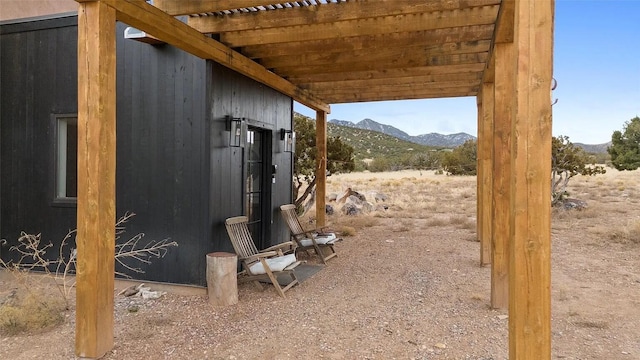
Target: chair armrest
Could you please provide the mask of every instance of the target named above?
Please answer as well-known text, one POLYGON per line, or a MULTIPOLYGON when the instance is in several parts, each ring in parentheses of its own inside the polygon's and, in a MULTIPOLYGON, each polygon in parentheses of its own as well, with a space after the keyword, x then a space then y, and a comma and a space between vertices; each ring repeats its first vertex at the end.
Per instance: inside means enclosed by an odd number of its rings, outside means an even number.
POLYGON ((274 256, 278 255, 278 252, 274 251, 265 251, 267 252, 263 252, 249 256, 245 258, 242 258, 241 260, 249 262, 263 258, 271 257, 274 256))
POLYGON ((279 244, 274 245, 263 250, 261 250, 261 252, 270 251, 274 252, 274 251, 283 249, 287 249, 289 251, 294 250, 297 245, 296 243, 291 241, 287 241, 279 244))

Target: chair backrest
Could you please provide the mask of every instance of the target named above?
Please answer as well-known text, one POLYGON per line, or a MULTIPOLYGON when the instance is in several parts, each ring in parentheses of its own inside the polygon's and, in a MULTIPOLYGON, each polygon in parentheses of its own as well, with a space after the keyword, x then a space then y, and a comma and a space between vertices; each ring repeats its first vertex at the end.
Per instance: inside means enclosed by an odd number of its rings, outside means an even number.
POLYGON ((300 235, 306 233, 302 226, 297 216, 296 212, 296 208, 294 204, 288 204, 280 206, 282 215, 289 228, 291 232, 294 236, 300 235))
POLYGON ((245 258, 258 253, 258 251, 252 238, 247 225, 249 219, 245 216, 239 216, 226 219, 225 224, 229 237, 237 254, 241 258, 245 258))

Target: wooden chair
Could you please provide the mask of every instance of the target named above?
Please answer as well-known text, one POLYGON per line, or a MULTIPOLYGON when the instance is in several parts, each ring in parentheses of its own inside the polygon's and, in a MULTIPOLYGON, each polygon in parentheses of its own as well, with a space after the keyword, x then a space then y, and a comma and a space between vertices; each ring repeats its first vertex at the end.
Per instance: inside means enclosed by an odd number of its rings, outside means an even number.
POLYGON ((243 270, 239 279, 241 282, 248 281, 253 281, 258 287, 262 289, 262 285, 259 280, 271 282, 282 297, 285 297, 284 292, 299 283, 293 269, 302 263, 296 259, 295 251, 289 254, 285 254, 285 251, 295 249, 295 243, 290 241, 276 245, 260 251, 257 250, 247 226, 248 220, 246 216, 231 217, 225 221, 225 225, 235 251, 242 266, 243 270), (282 287, 276 278, 282 274, 286 274, 290 276, 291 280, 286 286, 282 287))
POLYGON ((310 250, 314 250, 324 265, 330 259, 338 255, 334 248, 334 244, 342 239, 337 237, 335 233, 323 232, 321 228, 309 231, 304 230, 296 214, 296 208, 294 204, 287 204, 280 206, 282 215, 286 222, 290 230, 292 239, 298 244, 296 251, 306 251, 309 256, 311 256, 310 250))

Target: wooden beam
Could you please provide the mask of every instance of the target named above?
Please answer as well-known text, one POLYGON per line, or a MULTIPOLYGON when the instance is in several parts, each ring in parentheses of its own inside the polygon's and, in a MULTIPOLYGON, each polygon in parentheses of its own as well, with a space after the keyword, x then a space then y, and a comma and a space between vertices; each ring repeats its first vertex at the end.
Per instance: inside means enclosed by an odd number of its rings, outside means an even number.
POLYGON ((209 13, 227 10, 231 10, 249 8, 271 5, 279 2, 276 0, 154 0, 153 5, 170 15, 176 16, 179 15, 200 14, 209 13))
POLYGON ((360 89, 363 91, 372 90, 378 88, 394 88, 403 87, 409 85, 417 85, 421 87, 424 85, 432 85, 437 86, 446 85, 450 82, 457 83, 467 83, 471 85, 478 84, 482 76, 482 72, 465 72, 463 73, 432 75, 421 75, 379 79, 351 80, 303 84, 299 84, 300 87, 307 89, 312 92, 323 92, 334 91, 338 89, 348 89, 354 91, 360 89))
POLYGON ((303 64, 296 66, 278 67, 271 70, 286 77, 290 77, 314 74, 341 73, 355 71, 380 71, 390 69, 430 66, 472 64, 483 63, 487 60, 488 53, 483 53, 456 54, 448 55, 438 55, 420 59, 399 57, 392 62, 383 64, 378 61, 365 61, 344 63, 332 65, 307 65, 303 64))
POLYGON ((515 92, 515 50, 513 44, 502 43, 495 46, 495 119, 493 129, 493 210, 492 238, 491 294, 491 307, 505 310, 508 306, 509 278, 509 260, 510 214, 511 192, 510 183, 512 164, 511 149, 512 120, 515 115, 515 109, 513 99, 515 92))
POLYGON ((516 114, 513 124, 512 140, 513 144, 511 186, 513 193, 511 207, 511 240, 509 286, 509 358, 521 360, 551 360, 551 190, 550 181, 551 165, 552 117, 550 93, 553 70, 553 46, 554 0, 520 0, 516 2, 515 15, 514 43, 517 48, 516 95, 516 114))
POLYGON ((352 88, 328 89, 321 91, 317 91, 318 96, 322 97, 331 96, 343 96, 356 95, 359 97, 363 97, 379 95, 401 95, 405 94, 409 97, 413 92, 428 93, 440 93, 445 92, 449 93, 454 92, 467 93, 470 91, 479 89, 480 79, 473 81, 455 81, 439 83, 413 83, 401 85, 391 84, 385 86, 381 86, 366 88, 352 88))
POLYGON ((359 102, 381 101, 398 100, 423 99, 435 98, 456 97, 476 96, 479 90, 477 86, 473 88, 441 90, 424 90, 426 91, 415 90, 406 92, 394 93, 383 93, 385 92, 363 94, 359 93, 343 94, 337 95, 333 94, 329 94, 323 97, 327 101, 333 104, 359 102))
POLYGON ((494 43, 510 43, 514 41, 514 32, 515 10, 515 0, 502 0, 496 23, 494 38, 494 43))
MULTIPOLYGON (((317 24, 279 28, 249 30, 224 33, 220 35, 221 42, 231 47, 235 47, 260 44, 273 44, 290 42, 329 39, 335 39, 348 37, 429 30, 456 27, 495 24, 499 5, 488 6, 429 13, 412 14, 400 17, 391 16, 369 19, 346 21, 324 24, 317 24)), ((211 32, 206 28, 195 28, 201 32, 206 33, 211 32)))
POLYGON ((492 42, 492 47, 489 54, 489 60, 487 63, 487 67, 485 71, 485 79, 494 78, 495 60, 494 50, 495 48, 495 44, 500 43, 509 43, 513 42, 514 19, 515 5, 515 0, 503 0, 499 10, 492 42))
POLYGON ((481 106, 479 110, 478 129, 478 175, 477 184, 478 190, 477 194, 478 204, 478 209, 477 213, 478 225, 477 230, 480 243, 480 265, 484 266, 492 263, 492 223, 493 201, 492 194, 493 166, 492 162, 493 156, 493 149, 494 97, 494 83, 483 83, 481 94, 481 106))
POLYGON ((116 42, 115 38, 116 12, 103 2, 81 2, 78 8, 78 152, 77 231, 76 324, 75 353, 82 358, 100 358, 113 348, 114 317, 115 213, 116 133, 116 42))
POLYGON ((312 83, 316 84, 324 82, 357 81, 365 79, 382 81, 392 79, 407 77, 449 75, 475 73, 482 72, 486 64, 478 62, 479 63, 448 65, 422 66, 403 68, 397 68, 376 70, 352 71, 344 68, 344 72, 340 72, 313 74, 294 76, 287 78, 292 82, 298 84, 298 86, 306 86, 312 83))
POLYGON ((359 36, 343 38, 293 42, 276 44, 261 44, 241 47, 242 53, 251 58, 262 58, 278 56, 297 55, 303 53, 337 53, 370 49, 384 44, 390 48, 401 48, 407 46, 414 46, 418 44, 425 46, 442 44, 453 42, 492 40, 494 29, 494 24, 472 26, 400 33, 392 33, 376 35, 359 36))
POLYGON ((321 111, 316 111, 316 146, 317 150, 316 159, 316 224, 318 228, 326 225, 325 213, 326 199, 326 178, 327 156, 327 117, 325 112, 321 111))
POLYGON ((465 0, 461 1, 437 0, 418 2, 414 0, 371 0, 365 1, 318 4, 318 6, 304 6, 279 9, 272 11, 259 11, 234 13, 224 16, 189 17, 189 25, 199 29, 206 29, 206 32, 217 33, 257 29, 263 29, 314 24, 319 24, 379 17, 384 16, 396 16, 458 9, 482 6, 499 5, 501 0, 465 0))
POLYGON ((331 65, 336 66, 343 63, 364 62, 378 62, 391 63, 400 57, 415 62, 425 61, 426 58, 434 56, 488 52, 491 44, 491 40, 480 40, 482 41, 452 42, 443 44, 423 46, 417 43, 400 48, 392 47, 387 47, 383 43, 369 49, 357 50, 348 52, 338 53, 325 52, 323 53, 306 53, 304 51, 297 55, 293 55, 263 58, 259 60, 260 64, 267 68, 278 68, 294 66, 300 66, 300 64, 327 65, 331 65))
POLYGON ((137 0, 100 0, 117 10, 117 19, 172 45, 200 58, 213 60, 229 68, 255 80, 293 98, 297 101, 313 109, 329 112, 330 107, 306 91, 301 89, 239 53, 232 50, 217 41, 202 34, 169 15, 143 1, 137 0))

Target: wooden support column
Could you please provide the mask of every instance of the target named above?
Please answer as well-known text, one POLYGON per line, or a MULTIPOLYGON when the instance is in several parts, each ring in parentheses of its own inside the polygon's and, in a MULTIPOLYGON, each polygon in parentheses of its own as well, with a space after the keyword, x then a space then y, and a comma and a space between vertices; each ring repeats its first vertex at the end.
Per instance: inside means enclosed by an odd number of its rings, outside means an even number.
POLYGON ((510 230, 511 163, 511 146, 512 120, 515 115, 514 97, 515 93, 515 55, 513 43, 497 43, 494 48, 495 68, 495 98, 493 136, 493 187, 492 191, 493 217, 492 231, 491 304, 493 308, 507 309, 508 305, 509 281, 509 254, 510 230))
POLYGON ((550 294, 551 270, 551 190, 550 183, 551 163, 552 119, 550 92, 552 79, 554 0, 521 0, 516 2, 515 13, 515 41, 517 57, 516 86, 516 115, 513 122, 512 143, 512 158, 511 249, 509 283, 509 354, 510 359, 527 360, 551 360, 551 298, 550 294))
POLYGON ((75 350, 78 357, 87 358, 100 358, 113 348, 115 208, 116 135, 116 58, 115 34, 116 11, 101 2, 80 2, 78 10, 78 156, 77 233, 76 334, 75 350))
POLYGON ((478 205, 477 214, 477 232, 480 243, 480 265, 484 266, 491 263, 491 252, 492 246, 491 242, 492 212, 492 181, 493 127, 494 105, 494 83, 487 82, 483 84, 481 95, 481 105, 478 109, 478 162, 477 185, 477 201, 478 205))
POLYGON ((327 112, 319 110, 316 113, 316 146, 317 150, 316 163, 316 225, 319 227, 326 225, 325 213, 326 199, 326 181, 327 149, 327 112))

